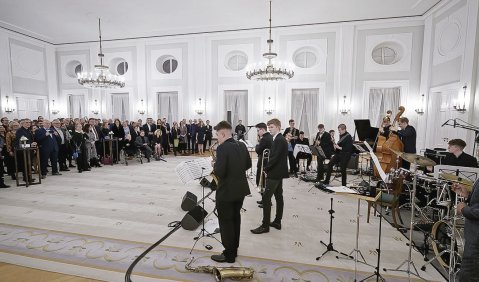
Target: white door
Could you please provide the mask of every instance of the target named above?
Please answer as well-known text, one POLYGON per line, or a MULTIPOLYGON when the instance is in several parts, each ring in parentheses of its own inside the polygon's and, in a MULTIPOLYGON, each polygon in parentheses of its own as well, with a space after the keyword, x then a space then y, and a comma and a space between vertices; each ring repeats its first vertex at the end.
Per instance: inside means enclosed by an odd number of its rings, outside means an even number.
POLYGON ((116 94, 112 94, 111 96, 112 116, 113 119, 119 119, 122 121, 128 120, 129 118, 129 94, 127 93, 118 93, 116 94))
POLYGON ((85 96, 83 95, 69 95, 68 98, 68 111, 70 118, 81 118, 87 116, 88 116, 86 109, 85 102, 85 96))
POLYGON ((46 98, 34 98, 16 97, 16 104, 17 114, 19 119, 26 118, 30 119, 35 120, 40 116, 45 117, 45 113, 46 105, 45 107, 46 98))
POLYGON ((164 118, 166 117, 168 121, 171 125, 173 121, 177 121, 179 120, 178 113, 178 94, 177 90, 172 92, 157 92, 158 96, 157 115, 158 118, 164 118))

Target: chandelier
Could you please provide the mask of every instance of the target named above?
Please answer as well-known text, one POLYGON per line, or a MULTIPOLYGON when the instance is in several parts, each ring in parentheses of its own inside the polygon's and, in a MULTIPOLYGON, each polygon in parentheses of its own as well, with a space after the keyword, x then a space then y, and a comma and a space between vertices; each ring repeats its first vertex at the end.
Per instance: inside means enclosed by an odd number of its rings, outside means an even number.
POLYGON ((99 19, 99 32, 100 52, 98 55, 101 64, 94 66, 94 71, 90 72, 83 72, 79 73, 77 77, 79 84, 85 87, 90 88, 123 88, 125 85, 124 78, 123 76, 115 75, 111 74, 108 66, 103 65, 103 61, 104 55, 102 52, 101 27, 101 19, 99 19))
POLYGON ((271 48, 273 41, 271 38, 271 0, 270 0, 269 15, 269 39, 266 41, 269 47, 268 52, 263 54, 263 58, 267 59, 267 62, 258 63, 248 67, 248 69, 246 73, 246 77, 251 80, 268 81, 274 81, 281 80, 290 79, 294 76, 294 72, 290 64, 282 63, 273 64, 272 60, 277 57, 277 53, 272 52, 271 48))

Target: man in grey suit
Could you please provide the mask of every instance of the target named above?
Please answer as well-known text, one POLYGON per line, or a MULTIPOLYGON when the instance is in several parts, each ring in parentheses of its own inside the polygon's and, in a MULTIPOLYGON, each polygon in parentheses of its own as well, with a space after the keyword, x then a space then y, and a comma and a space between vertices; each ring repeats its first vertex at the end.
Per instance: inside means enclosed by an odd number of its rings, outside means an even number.
POLYGON ((465 218, 464 234, 465 240, 464 253, 462 257, 461 267, 456 280, 460 282, 479 281, 479 178, 473 186, 471 193, 464 185, 457 184, 453 184, 452 189, 455 192, 459 195, 467 198, 467 201, 458 203, 457 208, 457 214, 462 214, 465 218))

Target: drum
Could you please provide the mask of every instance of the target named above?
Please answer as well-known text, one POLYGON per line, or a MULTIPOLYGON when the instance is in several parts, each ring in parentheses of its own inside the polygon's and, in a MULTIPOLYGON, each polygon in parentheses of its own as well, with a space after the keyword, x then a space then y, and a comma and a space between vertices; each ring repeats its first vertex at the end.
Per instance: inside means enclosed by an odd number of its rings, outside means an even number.
POLYGON ((417 178, 417 186, 416 197, 419 201, 417 206, 421 207, 429 206, 433 199, 436 199, 437 193, 437 180, 434 178, 423 175, 418 175, 417 178))
MULTIPOLYGON (((463 234, 464 232, 463 225, 458 223, 459 221, 456 222, 456 227, 453 234, 451 221, 442 220, 435 223, 432 228, 432 232, 431 236, 432 240, 432 246, 435 254, 438 258, 438 262, 445 268, 449 268, 449 264, 450 256, 449 251, 451 246, 452 236, 455 233, 455 244, 454 249, 461 258, 464 251, 464 243, 463 234)), ((460 262, 460 258, 456 261, 460 262)))

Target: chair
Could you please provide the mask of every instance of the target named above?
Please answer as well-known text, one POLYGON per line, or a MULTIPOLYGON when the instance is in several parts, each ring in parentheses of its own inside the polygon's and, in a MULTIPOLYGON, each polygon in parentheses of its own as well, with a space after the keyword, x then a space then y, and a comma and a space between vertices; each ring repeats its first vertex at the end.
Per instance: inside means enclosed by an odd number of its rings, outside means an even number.
POLYGON ((391 190, 387 192, 383 192, 379 198, 376 202, 368 202, 368 210, 367 221, 369 224, 370 212, 372 205, 377 212, 377 204, 390 208, 392 212, 392 218, 394 223, 394 227, 399 228, 396 217, 400 218, 399 219, 401 224, 404 224, 400 214, 399 207, 399 198, 403 190, 403 186, 404 178, 403 176, 399 176, 398 178, 394 178, 392 184, 388 184, 388 186, 391 185, 391 190))
POLYGON ((140 147, 135 145, 131 145, 133 146, 129 146, 128 149, 126 148, 123 149, 125 162, 125 165, 128 166, 128 160, 132 158, 137 158, 138 161, 142 164, 143 164, 143 153, 140 147))

